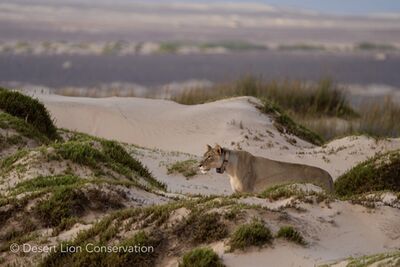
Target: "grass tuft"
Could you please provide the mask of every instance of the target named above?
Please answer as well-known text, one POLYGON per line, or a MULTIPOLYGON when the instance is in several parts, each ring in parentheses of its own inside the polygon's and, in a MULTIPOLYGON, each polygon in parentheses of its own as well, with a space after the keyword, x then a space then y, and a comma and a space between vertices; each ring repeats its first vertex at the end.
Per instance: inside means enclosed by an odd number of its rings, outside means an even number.
POLYGON ((296 230, 291 226, 283 226, 285 227, 281 227, 276 236, 279 238, 283 238, 289 241, 302 245, 306 245, 307 243, 304 239, 302 235, 296 230))
POLYGON ((184 254, 182 260, 179 264, 179 267, 221 267, 225 266, 222 262, 218 255, 210 248, 205 247, 203 248, 196 248, 184 254))
POLYGON ((55 227, 61 224, 63 220, 73 217, 78 217, 85 211, 85 206, 88 202, 88 200, 83 193, 77 190, 71 188, 63 187, 57 190, 47 199, 40 201, 35 208, 34 212, 37 218, 41 220, 45 227, 55 227))
POLYGON ((72 141, 64 143, 55 145, 57 151, 64 159, 68 159, 78 164, 86 165, 94 168, 97 166, 97 162, 102 162, 106 161, 106 157, 98 150, 96 149, 88 143, 72 141))
POLYGON ((171 165, 167 167, 168 174, 170 174, 179 173, 188 178, 189 177, 195 176, 197 173, 197 168, 198 162, 195 160, 187 160, 183 161, 178 161, 171 165))
POLYGON ((220 240, 226 237, 228 233, 226 225, 222 222, 220 213, 203 213, 205 212, 195 210, 186 218, 181 221, 175 228, 175 232, 180 236, 185 239, 189 239, 193 244, 208 243, 220 240))
POLYGON ((400 150, 396 150, 380 155, 378 155, 357 165, 337 179, 334 184, 336 193, 340 196, 344 196, 346 197, 369 192, 388 190, 399 192, 400 190, 400 150))
POLYGON ((82 179, 76 176, 72 175, 60 175, 56 176, 39 176, 27 181, 19 182, 13 189, 13 193, 19 194, 21 193, 28 192, 37 191, 45 189, 54 189, 58 187, 75 185, 81 183, 82 179))
POLYGON ((27 138, 36 140, 39 144, 44 143, 48 143, 49 139, 45 135, 38 131, 35 127, 30 124, 25 122, 24 120, 17 117, 15 117, 7 113, 0 112, 0 128, 5 129, 12 129, 14 130, 22 136, 26 137, 27 138))
POLYGON ((131 179, 136 176, 134 174, 141 176, 151 185, 159 189, 164 190, 166 189, 166 185, 156 180, 145 166, 143 166, 141 162, 131 157, 120 144, 114 141, 100 140, 100 142, 102 149, 97 149, 95 145, 93 145, 94 141, 87 140, 88 137, 83 136, 78 139, 59 144, 54 145, 56 151, 63 159, 67 159, 79 164, 85 165, 98 171, 100 167, 99 163, 102 163, 119 173, 131 179))
POLYGON ((162 183, 155 179, 148 169, 148 168, 144 166, 141 162, 137 160, 127 153, 125 149, 121 145, 115 141, 101 140, 101 144, 103 149, 103 153, 108 157, 120 164, 127 167, 141 176, 153 186, 164 190, 166 189, 166 185, 162 183))
POLYGON ((324 142, 323 138, 319 135, 315 133, 303 126, 299 124, 294 122, 292 118, 290 118, 287 114, 283 112, 281 108, 275 104, 264 99, 264 105, 261 109, 262 112, 272 115, 276 121, 274 123, 276 128, 282 133, 288 133, 296 136, 313 144, 318 145, 322 145, 324 142))
POLYGON ((58 139, 59 137, 57 133, 57 130, 51 118, 49 113, 43 104, 38 101, 38 100, 22 94, 18 92, 2 89, 0 92, 0 109, 12 115, 20 118, 24 120, 35 127, 39 131, 44 134, 51 139, 58 139))
POLYGON ((242 250, 250 246, 258 246, 260 247, 266 244, 271 242, 273 238, 271 231, 264 225, 263 221, 254 219, 251 223, 240 225, 232 235, 229 242, 230 247, 230 251, 233 251, 237 249, 241 249, 242 250))

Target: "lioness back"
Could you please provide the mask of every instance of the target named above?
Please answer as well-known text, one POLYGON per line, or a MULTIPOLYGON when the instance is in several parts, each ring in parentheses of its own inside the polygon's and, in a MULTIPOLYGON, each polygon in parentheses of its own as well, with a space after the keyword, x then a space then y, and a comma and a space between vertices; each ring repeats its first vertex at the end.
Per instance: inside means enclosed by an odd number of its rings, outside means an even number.
POLYGON ((311 183, 320 186, 330 192, 333 190, 333 180, 329 173, 320 168, 302 164, 283 162, 260 157, 254 157, 255 159, 253 164, 254 172, 255 185, 253 191, 259 192, 264 190, 269 187, 281 184, 294 183, 311 183))

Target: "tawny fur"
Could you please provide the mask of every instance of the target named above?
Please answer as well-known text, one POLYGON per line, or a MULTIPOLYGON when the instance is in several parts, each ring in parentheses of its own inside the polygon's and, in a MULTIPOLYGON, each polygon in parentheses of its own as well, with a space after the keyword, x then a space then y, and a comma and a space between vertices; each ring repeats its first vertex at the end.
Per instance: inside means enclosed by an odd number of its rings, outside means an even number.
POLYGON ((228 150, 217 145, 213 148, 207 145, 207 150, 200 165, 201 171, 207 171, 213 168, 219 168, 223 162, 223 156, 227 153, 228 157, 228 161, 225 166, 225 172, 229 176, 232 189, 235 192, 261 192, 273 186, 282 184, 295 183, 311 183, 320 186, 330 192, 333 190, 333 180, 329 173, 322 169, 315 167, 302 164, 288 163, 255 156, 245 151, 240 151, 228 150))

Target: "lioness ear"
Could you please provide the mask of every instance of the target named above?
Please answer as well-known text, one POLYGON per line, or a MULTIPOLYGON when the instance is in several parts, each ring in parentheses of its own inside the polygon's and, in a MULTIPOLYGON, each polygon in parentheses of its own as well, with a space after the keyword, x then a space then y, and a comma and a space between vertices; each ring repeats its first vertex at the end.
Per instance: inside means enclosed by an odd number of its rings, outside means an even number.
POLYGON ((218 154, 222 154, 222 147, 220 145, 216 144, 215 149, 216 150, 218 154))
POLYGON ((207 144, 206 147, 207 151, 208 151, 212 150, 212 147, 211 146, 207 144))

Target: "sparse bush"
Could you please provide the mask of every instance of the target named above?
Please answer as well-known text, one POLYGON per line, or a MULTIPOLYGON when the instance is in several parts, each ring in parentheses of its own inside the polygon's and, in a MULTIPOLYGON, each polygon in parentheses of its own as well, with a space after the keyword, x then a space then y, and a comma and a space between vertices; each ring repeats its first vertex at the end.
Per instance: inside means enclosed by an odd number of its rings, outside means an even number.
POLYGON ((187 218, 183 219, 175 228, 175 232, 180 236, 185 239, 189 239, 193 244, 207 243, 219 240, 226 237, 228 233, 226 225, 221 221, 221 215, 218 213, 206 213, 199 211, 193 211, 187 218))
POLYGON ((100 151, 96 149, 88 143, 72 141, 56 145, 57 152, 65 159, 68 159, 76 163, 86 165, 92 167, 96 167, 98 162, 104 162, 106 159, 104 155, 100 151))
POLYGON ((37 100, 30 97, 22 94, 18 92, 6 90, 2 89, 4 90, 0 90, 0 109, 12 115, 20 118, 31 124, 38 130, 49 138, 52 139, 57 139, 58 137, 57 130, 47 110, 44 105, 37 100))
POLYGON ((19 118, 6 113, 0 112, 0 128, 5 129, 12 129, 19 133, 20 135, 25 137, 28 138, 36 140, 39 144, 44 143, 48 143, 49 140, 45 135, 38 131, 35 127, 30 124, 27 123, 23 120, 19 118))
POLYGON ((283 226, 285 227, 281 227, 277 234, 277 237, 280 238, 285 238, 286 240, 294 242, 301 245, 306 245, 306 242, 301 234, 291 226, 283 226))
POLYGON ((14 188, 13 190, 15 193, 19 193, 28 192, 44 189, 54 188, 64 186, 74 185, 78 184, 81 180, 79 177, 71 175, 59 175, 57 176, 39 176, 30 180, 18 183, 14 188))
POLYGON ((163 190, 166 188, 165 184, 158 181, 153 177, 146 167, 143 166, 141 162, 131 157, 124 149, 124 148, 114 141, 100 140, 102 150, 97 149, 93 144, 94 141, 87 140, 82 136, 83 140, 75 141, 70 141, 63 143, 54 145, 58 154, 64 159, 68 159, 76 163, 88 166, 98 171, 99 163, 104 163, 108 167, 112 168, 115 171, 131 179, 133 173, 143 177, 151 185, 163 190))
POLYGON ((358 257, 359 258, 352 258, 352 257, 346 260, 346 267, 365 267, 369 266, 390 267, 396 267, 400 266, 400 253, 399 251, 395 251, 393 252, 376 254, 358 257))
POLYGON ((250 246, 258 246, 260 247, 266 244, 271 242, 273 238, 271 231, 267 228, 261 220, 254 220, 250 223, 241 225, 235 231, 232 235, 229 242, 231 252, 237 249, 244 249, 250 246))
POLYGON ((195 160, 186 160, 184 161, 178 161, 171 165, 167 167, 168 174, 176 173, 180 173, 184 176, 187 177, 191 177, 197 174, 197 161, 195 160))
POLYGON ((400 190, 400 150, 396 150, 380 155, 374 157, 357 165, 337 179, 334 184, 336 193, 340 196, 350 196, 363 193, 384 190, 389 190, 399 192, 400 190))
POLYGON ((179 264, 179 267, 221 267, 225 266, 222 262, 218 255, 210 248, 196 248, 184 254, 182 260, 179 264))
POLYGON ((137 173, 145 179, 152 185, 156 187, 164 190, 166 189, 166 185, 162 183, 155 179, 148 169, 148 168, 144 166, 141 162, 137 160, 127 153, 125 149, 118 143, 114 141, 105 140, 101 140, 101 144, 103 149, 103 153, 108 157, 120 164, 127 167, 131 170, 137 173))
POLYGON ((306 128, 300 124, 296 123, 275 104, 265 100, 264 105, 261 110, 265 113, 271 114, 275 119, 275 125, 278 130, 283 133, 288 133, 296 136, 313 144, 317 145, 321 145, 324 141, 322 137, 306 128))
POLYGON ((60 188, 53 193, 50 197, 51 198, 40 201, 38 205, 36 206, 34 211, 38 219, 47 227, 56 227, 65 219, 78 216, 82 214, 88 201, 84 194, 78 190, 73 189, 69 188, 60 188))
POLYGON ((7 172, 12 166, 12 165, 20 159, 24 157, 29 153, 28 150, 24 149, 20 149, 22 150, 19 150, 15 153, 3 159, 0 163, 0 168, 1 168, 3 172, 7 172))

